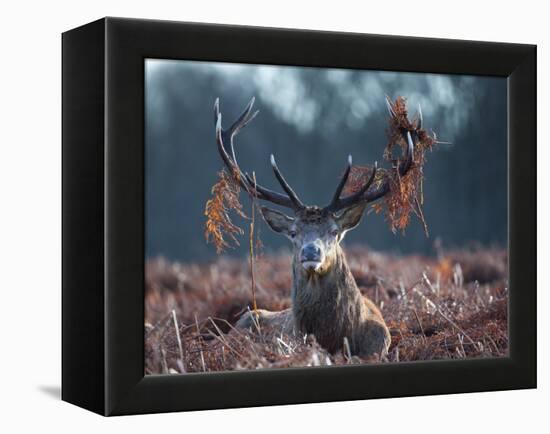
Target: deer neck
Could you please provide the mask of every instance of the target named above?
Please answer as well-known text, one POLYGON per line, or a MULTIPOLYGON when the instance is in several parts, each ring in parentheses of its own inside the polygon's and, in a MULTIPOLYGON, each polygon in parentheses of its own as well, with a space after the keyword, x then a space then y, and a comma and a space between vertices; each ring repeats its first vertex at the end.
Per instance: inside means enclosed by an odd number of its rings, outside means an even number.
POLYGON ((293 276, 292 299, 294 317, 298 328, 304 333, 310 333, 315 335, 320 344, 329 349, 334 346, 338 348, 341 347, 343 336, 349 336, 349 332, 360 319, 363 314, 362 296, 351 273, 342 249, 338 246, 332 263, 324 273, 318 274, 306 272, 295 256, 293 263, 293 276))

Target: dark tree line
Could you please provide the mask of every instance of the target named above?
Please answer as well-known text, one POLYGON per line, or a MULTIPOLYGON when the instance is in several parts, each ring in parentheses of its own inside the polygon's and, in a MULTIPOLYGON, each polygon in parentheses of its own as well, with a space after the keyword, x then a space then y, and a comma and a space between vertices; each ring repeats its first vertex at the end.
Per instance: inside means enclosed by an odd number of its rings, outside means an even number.
MULTIPOLYGON (((356 71, 345 72, 311 69, 273 70, 242 67, 230 71, 196 63, 166 62, 146 69, 146 252, 149 257, 160 255, 180 261, 207 260, 215 256, 215 248, 205 243, 203 232, 205 203, 222 165, 215 147, 213 105, 215 98, 220 97, 225 124, 232 121, 254 94, 260 114, 239 136, 237 143, 241 167, 256 174, 261 183, 275 189, 279 188, 269 165, 269 154, 275 154, 280 168, 304 201, 310 204, 324 205, 329 200, 350 153, 357 164, 383 163, 382 155, 386 141, 387 114, 383 95, 407 97, 413 114, 417 103, 421 101, 426 126, 434 130, 441 141, 451 141, 453 145, 441 145, 427 157, 424 186, 424 211, 431 237, 426 239, 421 223, 413 219, 404 236, 391 233, 382 215, 369 214, 362 225, 348 237, 347 243, 365 243, 374 248, 399 252, 433 253, 433 241, 439 237, 445 246, 462 246, 472 242, 488 245, 505 245, 507 240, 507 222, 506 81, 498 78, 452 76, 440 77, 423 74, 404 74, 356 71)), ((259 226, 266 249, 277 249, 285 245, 284 240, 271 234, 263 223, 259 226)), ((246 254, 246 239, 242 238, 244 246, 230 253, 246 254)), ((248 212, 249 202, 243 193, 243 203, 248 212)), ((246 229, 247 223, 235 219, 246 229)))

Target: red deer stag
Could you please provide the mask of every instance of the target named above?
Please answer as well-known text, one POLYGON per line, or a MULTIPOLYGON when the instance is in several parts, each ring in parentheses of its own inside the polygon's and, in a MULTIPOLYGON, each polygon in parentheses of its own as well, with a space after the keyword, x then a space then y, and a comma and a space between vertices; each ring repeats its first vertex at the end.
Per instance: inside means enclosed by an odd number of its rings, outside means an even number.
MULTIPOLYGON (((215 114, 217 147, 224 164, 243 189, 260 200, 273 203, 293 210, 293 217, 266 207, 260 207, 263 218, 271 229, 286 236, 292 243, 293 251, 291 300, 292 308, 278 312, 272 312, 260 309, 255 312, 247 312, 236 324, 241 327, 251 327, 256 320, 261 326, 266 324, 282 328, 285 333, 313 334, 319 343, 330 352, 341 350, 346 337, 352 354, 366 357, 386 354, 390 343, 390 333, 379 310, 371 300, 361 294, 351 272, 340 244, 346 233, 358 225, 368 203, 373 202, 390 192, 390 180, 384 177, 374 183, 377 168, 376 163, 367 182, 355 193, 341 197, 352 167, 352 158, 348 156, 348 165, 329 204, 323 208, 305 205, 284 178, 271 154, 271 167, 285 194, 275 192, 255 182, 249 174, 242 171, 237 162, 234 146, 234 138, 259 112, 252 112, 254 101, 253 97, 244 111, 228 129, 222 129, 222 117, 217 98, 214 108, 215 114)), ((407 173, 413 163, 414 142, 410 131, 403 131, 402 135, 408 145, 403 159, 399 163, 398 169, 401 176, 407 173)), ((389 103, 390 116, 396 116, 389 103)), ((421 123, 420 111, 417 128, 421 123)))

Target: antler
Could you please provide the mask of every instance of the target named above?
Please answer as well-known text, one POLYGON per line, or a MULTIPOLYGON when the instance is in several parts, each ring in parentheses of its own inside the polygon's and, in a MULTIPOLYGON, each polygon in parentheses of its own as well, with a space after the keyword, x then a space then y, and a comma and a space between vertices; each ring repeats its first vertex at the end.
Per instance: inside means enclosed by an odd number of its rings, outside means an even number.
MULTIPOLYGON (((356 192, 343 198, 339 198, 347 182, 352 166, 352 158, 350 154, 348 157, 348 165, 337 187, 336 191, 330 204, 324 209, 333 213, 358 203, 365 203, 372 202, 382 197, 390 191, 390 181, 387 176, 378 185, 375 189, 369 190, 375 178, 377 170, 377 163, 375 162, 371 175, 365 184, 356 192)), ((415 142, 414 141, 409 130, 402 130, 402 134, 407 144, 406 152, 403 160, 399 163, 398 170, 400 176, 404 176, 412 166, 413 160, 415 142)), ((391 105, 389 98, 386 101, 390 116, 394 118, 397 116, 391 105)), ((420 129, 422 124, 422 113, 419 105, 417 129, 420 129)))
POLYGON ((256 100, 253 96, 243 112, 231 126, 227 129, 223 129, 221 125, 222 117, 219 107, 219 98, 216 99, 214 106, 214 111, 216 127, 216 138, 219 152, 225 165, 230 172, 239 183, 241 187, 249 193, 255 195, 258 199, 265 200, 295 210, 304 209, 304 205, 286 181, 278 168, 273 155, 271 155, 271 164, 276 177, 286 194, 284 195, 264 187, 252 180, 248 173, 243 173, 237 162, 234 146, 234 138, 242 128, 244 128, 258 113, 258 111, 252 112, 253 105, 256 100), (230 147, 230 154, 226 151, 227 142, 230 147))
MULTIPOLYGON (((217 98, 214 105, 214 110, 216 126, 216 138, 219 152, 226 166, 230 172, 239 183, 242 188, 250 194, 254 194, 258 199, 265 200, 297 211, 305 207, 301 201, 280 172, 272 153, 270 160, 275 175, 286 194, 276 192, 264 187, 253 180, 248 173, 243 173, 237 162, 234 146, 234 137, 257 115, 259 111, 251 112, 256 98, 252 98, 241 115, 237 119, 227 130, 221 127, 222 117, 219 107, 219 98, 217 98), (225 147, 229 144, 230 155, 225 147)), ((368 180, 358 191, 345 197, 341 198, 341 194, 348 180, 352 165, 352 156, 349 154, 347 167, 336 189, 331 202, 324 209, 333 213, 358 203, 366 203, 374 201, 382 197, 390 191, 390 179, 386 176, 374 189, 370 189, 375 179, 378 167, 376 161, 368 180)), ((415 141, 409 129, 402 129, 402 134, 407 146, 404 157, 399 163, 398 170, 400 176, 404 176, 411 168, 413 160, 415 141)), ((419 105, 416 130, 420 129, 423 123, 422 112, 419 105)), ((388 110, 392 118, 397 117, 388 97, 387 101, 388 110)))

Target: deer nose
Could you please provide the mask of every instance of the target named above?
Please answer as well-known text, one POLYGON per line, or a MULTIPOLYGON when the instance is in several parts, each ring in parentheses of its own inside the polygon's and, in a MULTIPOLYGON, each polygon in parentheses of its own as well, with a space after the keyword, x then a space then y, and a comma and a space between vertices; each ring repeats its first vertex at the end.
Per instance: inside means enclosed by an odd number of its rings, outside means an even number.
POLYGON ((321 253, 321 249, 315 244, 311 243, 304 246, 301 251, 301 261, 319 261, 320 259, 321 253))

